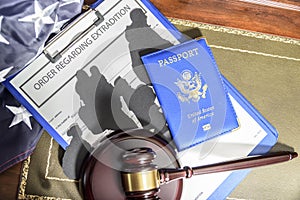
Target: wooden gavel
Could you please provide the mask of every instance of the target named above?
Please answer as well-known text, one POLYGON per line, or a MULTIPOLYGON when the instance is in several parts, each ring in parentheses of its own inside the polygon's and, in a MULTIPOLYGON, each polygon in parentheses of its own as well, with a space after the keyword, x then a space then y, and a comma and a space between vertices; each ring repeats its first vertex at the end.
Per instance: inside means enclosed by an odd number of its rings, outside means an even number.
POLYGON ((220 172, 236 170, 250 168, 278 163, 288 161, 298 156, 297 152, 277 152, 261 156, 256 156, 230 161, 219 163, 196 167, 184 167, 181 169, 159 169, 153 162, 156 156, 155 152, 150 148, 135 148, 125 152, 122 157, 124 165, 122 172, 121 170, 122 184, 127 199, 159 199, 157 195, 160 189, 160 185, 176 180, 186 178, 190 178, 195 175, 199 175, 220 172))

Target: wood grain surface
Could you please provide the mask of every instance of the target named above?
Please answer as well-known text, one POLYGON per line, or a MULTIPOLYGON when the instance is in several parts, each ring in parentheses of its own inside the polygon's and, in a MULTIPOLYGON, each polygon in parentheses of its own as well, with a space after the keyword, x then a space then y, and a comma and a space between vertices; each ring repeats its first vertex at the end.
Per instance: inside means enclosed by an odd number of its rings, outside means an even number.
POLYGON ((282 0, 278 1, 262 0, 150 0, 165 16, 170 17, 184 19, 201 22, 219 25, 237 28, 259 32, 300 39, 300 0, 282 0))
POLYGON ((18 163, 0 174, 0 200, 13 200, 17 199, 17 193, 20 176, 21 172, 21 168, 22 164, 20 163, 18 163))

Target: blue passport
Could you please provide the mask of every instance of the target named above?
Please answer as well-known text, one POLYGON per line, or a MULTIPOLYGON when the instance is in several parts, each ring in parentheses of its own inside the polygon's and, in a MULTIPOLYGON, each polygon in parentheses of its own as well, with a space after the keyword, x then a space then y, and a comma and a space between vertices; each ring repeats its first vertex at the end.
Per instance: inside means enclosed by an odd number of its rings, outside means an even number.
POLYGON ((165 49, 146 55, 141 57, 165 116, 170 132, 178 150, 181 151, 205 141, 238 128, 239 125, 236 114, 232 106, 216 63, 212 53, 204 38, 199 40, 193 40, 165 49))

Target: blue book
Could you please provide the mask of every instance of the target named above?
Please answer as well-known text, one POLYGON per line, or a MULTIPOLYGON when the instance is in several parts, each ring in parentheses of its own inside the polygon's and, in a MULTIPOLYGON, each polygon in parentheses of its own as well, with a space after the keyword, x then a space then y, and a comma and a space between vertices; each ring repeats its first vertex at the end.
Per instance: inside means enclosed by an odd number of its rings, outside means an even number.
POLYGON ((198 41, 192 40, 142 57, 146 69, 164 113, 172 136, 179 151, 183 150, 238 128, 239 124, 234 110, 228 96, 221 77, 220 73, 205 39, 201 39, 198 41))

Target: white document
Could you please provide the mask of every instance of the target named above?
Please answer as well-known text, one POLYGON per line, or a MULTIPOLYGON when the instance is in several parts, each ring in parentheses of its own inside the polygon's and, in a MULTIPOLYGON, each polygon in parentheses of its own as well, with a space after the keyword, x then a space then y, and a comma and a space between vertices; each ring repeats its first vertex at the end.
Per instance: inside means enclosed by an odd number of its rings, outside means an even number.
MULTIPOLYGON (((178 157, 182 166, 188 166, 193 167, 206 165, 226 161, 242 158, 246 156, 267 136, 266 132, 248 113, 231 95, 229 95, 239 120, 240 126, 238 129, 211 140, 179 153, 178 157)), ((214 192, 225 180, 232 172, 222 172, 195 176, 190 179, 185 179, 183 183, 183 188, 182 199, 187 200, 204 200, 209 198, 214 192)))
MULTIPOLYGON (((155 46, 155 41, 160 45, 160 40, 175 44, 179 43, 174 34, 179 34, 176 30, 171 31, 169 22, 163 21, 161 17, 153 7, 142 3, 146 1, 126 0, 110 0, 102 3, 94 10, 88 12, 67 31, 60 38, 52 40, 43 53, 15 77, 10 82, 32 109, 30 109, 42 124, 48 131, 65 149, 73 137, 66 135, 71 126, 78 125, 82 132, 82 137, 87 139, 91 145, 98 133, 112 128, 100 127, 98 121, 106 117, 107 113, 103 112, 103 116, 97 116, 97 94, 97 89, 100 79, 104 81, 106 89, 114 95, 115 81, 121 78, 123 82, 118 85, 125 86, 129 89, 134 89, 145 84, 133 69, 136 50, 142 46, 146 48, 151 48, 155 46), (100 13, 104 20, 98 24, 92 25, 94 21, 98 20, 96 11, 100 13), (46 54, 58 59, 54 63, 50 61, 46 54), (75 38, 75 42, 71 42, 75 38)), ((120 112, 129 117, 138 128, 141 124, 124 102, 125 97, 120 94, 115 94, 119 96, 116 103, 122 104, 121 109, 111 108, 109 112, 120 112)), ((114 127, 112 124, 106 127, 114 127)))

